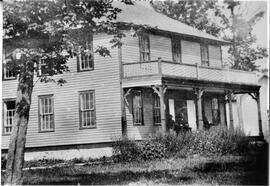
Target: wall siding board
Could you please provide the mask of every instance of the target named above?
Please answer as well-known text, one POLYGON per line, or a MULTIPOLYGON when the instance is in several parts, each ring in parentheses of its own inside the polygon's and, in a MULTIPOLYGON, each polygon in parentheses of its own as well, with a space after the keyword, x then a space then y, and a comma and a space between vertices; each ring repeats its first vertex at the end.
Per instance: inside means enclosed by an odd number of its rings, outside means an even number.
POLYGON ((221 68, 222 67, 221 54, 220 46, 209 45, 209 62, 210 66, 217 67, 221 68))
MULTIPOLYGON (((118 54, 117 49, 110 49, 112 57, 102 57, 97 54, 94 54, 94 71, 77 72, 77 64, 76 57, 74 57, 68 61, 67 65, 69 66, 70 71, 61 75, 57 75, 56 77, 62 77, 68 82, 62 86, 51 83, 37 83, 34 88, 32 96, 32 100, 29 123, 27 133, 26 147, 35 147, 57 145, 80 144, 94 143, 111 141, 113 137, 121 135, 121 116, 120 93, 118 54), (84 90, 95 90, 96 116, 96 128, 79 130, 79 96, 78 92, 84 90), (54 104, 55 132, 38 133, 38 95, 54 94, 54 104)), ((16 98, 17 80, 11 80, 9 81, 3 81, 2 98, 16 98)), ((94 36, 94 49, 99 45, 111 47, 109 41, 112 37, 102 34, 94 36)), ((10 136, 2 136, 2 149, 7 149, 10 136)))

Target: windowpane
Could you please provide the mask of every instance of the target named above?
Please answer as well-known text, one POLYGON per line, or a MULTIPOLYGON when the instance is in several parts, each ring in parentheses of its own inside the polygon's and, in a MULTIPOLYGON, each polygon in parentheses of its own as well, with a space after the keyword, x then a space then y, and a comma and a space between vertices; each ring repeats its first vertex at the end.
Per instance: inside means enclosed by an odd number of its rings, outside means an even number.
MULTIPOLYGON (((11 67, 7 68, 5 65, 4 67, 4 79, 14 79, 15 77, 15 73, 13 69, 12 71, 11 67)), ((10 64, 12 62, 11 59, 5 59, 4 62, 6 65, 7 63, 10 64)))
POLYGON ((16 102, 15 100, 11 100, 9 101, 4 101, 4 110, 3 108, 4 114, 4 122, 3 126, 4 130, 3 129, 4 134, 10 134, 12 131, 12 126, 14 123, 15 110, 16 102))
POLYGON ((88 127, 95 126, 95 114, 94 97, 94 93, 91 91, 88 92, 80 93, 80 108, 81 126, 83 128, 87 128, 88 127))
POLYGON ((51 96, 40 96, 39 99, 39 104, 40 102, 39 108, 40 126, 40 130, 41 132, 46 131, 53 131, 54 129, 54 119, 53 102, 53 97, 51 96))

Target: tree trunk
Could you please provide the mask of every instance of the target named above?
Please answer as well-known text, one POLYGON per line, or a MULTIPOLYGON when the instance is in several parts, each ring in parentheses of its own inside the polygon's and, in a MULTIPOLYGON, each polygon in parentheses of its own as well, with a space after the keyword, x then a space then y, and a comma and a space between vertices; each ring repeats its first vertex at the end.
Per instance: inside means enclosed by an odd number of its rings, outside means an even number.
POLYGON ((22 176, 22 170, 24 162, 24 154, 26 139, 27 128, 29 119, 29 114, 31 102, 31 98, 33 87, 33 73, 29 72, 24 77, 20 77, 17 90, 16 109, 15 114, 15 123, 12 127, 12 133, 10 139, 9 146, 7 163, 6 170, 6 180, 5 184, 12 185, 21 185, 23 181, 22 176))

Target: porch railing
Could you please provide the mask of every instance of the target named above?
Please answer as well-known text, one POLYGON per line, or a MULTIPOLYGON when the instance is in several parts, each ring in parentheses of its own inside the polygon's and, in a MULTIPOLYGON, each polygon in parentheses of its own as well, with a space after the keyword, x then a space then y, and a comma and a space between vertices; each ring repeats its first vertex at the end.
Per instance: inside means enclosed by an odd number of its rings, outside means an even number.
POLYGON ((258 82, 256 77, 256 73, 237 70, 228 69, 212 67, 201 66, 197 64, 195 65, 191 64, 175 63, 170 61, 158 60, 142 62, 131 63, 127 63, 123 64, 123 78, 136 77, 150 75, 172 76, 177 77, 187 78, 201 80, 212 81, 226 83, 249 84, 253 85, 257 85, 258 82))

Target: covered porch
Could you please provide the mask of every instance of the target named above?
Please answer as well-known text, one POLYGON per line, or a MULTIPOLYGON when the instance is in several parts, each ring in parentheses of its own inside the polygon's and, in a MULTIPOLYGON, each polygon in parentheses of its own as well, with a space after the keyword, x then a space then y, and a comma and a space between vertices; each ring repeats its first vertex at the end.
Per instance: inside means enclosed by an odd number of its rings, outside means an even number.
MULTIPOLYGON (((197 130, 206 130, 213 126, 222 126, 233 129, 236 126, 234 122, 233 102, 235 102, 234 95, 239 94, 249 94, 255 99, 259 107, 260 102, 258 94, 259 90, 259 86, 251 85, 237 84, 214 82, 198 80, 194 80, 171 77, 162 77, 160 81, 149 78, 141 84, 128 85, 127 87, 123 87, 123 107, 122 111, 123 121, 123 134, 135 139, 141 139, 159 132, 165 133, 172 129, 172 122, 179 122, 179 117, 186 122, 192 131, 197 130)), ((260 113, 260 109, 257 110, 258 118, 259 135, 262 135, 261 128, 260 113)))

